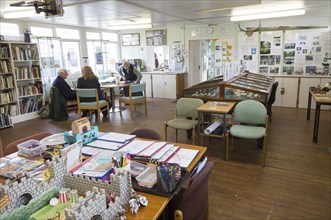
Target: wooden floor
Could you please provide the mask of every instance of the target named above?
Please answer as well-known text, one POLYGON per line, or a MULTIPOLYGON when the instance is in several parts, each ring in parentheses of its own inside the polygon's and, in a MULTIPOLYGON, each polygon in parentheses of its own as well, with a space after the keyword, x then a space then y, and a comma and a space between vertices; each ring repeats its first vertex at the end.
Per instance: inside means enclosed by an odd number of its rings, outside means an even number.
MULTIPOLYGON (((329 150, 331 143, 331 112, 322 111, 321 115, 318 144, 313 144, 312 140, 313 128, 313 120, 307 122, 305 109, 281 108, 273 107, 273 120, 269 128, 268 151, 265 169, 261 167, 262 150, 256 147, 256 141, 235 140, 234 150, 230 152, 230 162, 224 162, 224 141, 219 139, 205 140, 205 145, 209 147, 207 153, 209 161, 214 161, 215 165, 210 180, 210 211, 209 215, 210 219, 305 219, 311 220, 320 219, 330 219, 331 195, 330 185, 331 173, 331 155, 329 150)), ((174 100, 160 99, 150 99, 148 105, 148 115, 145 116, 142 106, 138 106, 134 121, 130 117, 129 110, 125 110, 121 120, 119 113, 111 113, 110 120, 104 118, 99 126, 99 131, 129 132, 136 128, 153 128, 163 135, 163 122, 172 118, 174 114, 174 100)), ((43 131, 49 131, 55 133, 70 130, 70 121, 62 122, 57 122, 47 119, 36 119, 16 124, 14 128, 0 130, 3 146, 19 138, 43 131)), ((191 140, 187 140, 185 132, 180 132, 179 142, 191 144, 191 140)), ((174 131, 169 130, 169 141, 174 141, 174 131)), ((78 119, 77 115, 73 111, 70 115, 70 120, 78 119)), ((92 125, 96 120, 92 118, 92 125)))

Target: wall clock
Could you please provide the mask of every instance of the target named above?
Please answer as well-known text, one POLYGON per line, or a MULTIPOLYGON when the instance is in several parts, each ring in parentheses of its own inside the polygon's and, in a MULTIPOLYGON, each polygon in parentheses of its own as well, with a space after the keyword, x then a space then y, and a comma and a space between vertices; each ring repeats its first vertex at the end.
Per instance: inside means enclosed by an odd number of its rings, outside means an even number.
POLYGON ((207 32, 209 34, 213 33, 214 29, 212 27, 208 27, 207 32))

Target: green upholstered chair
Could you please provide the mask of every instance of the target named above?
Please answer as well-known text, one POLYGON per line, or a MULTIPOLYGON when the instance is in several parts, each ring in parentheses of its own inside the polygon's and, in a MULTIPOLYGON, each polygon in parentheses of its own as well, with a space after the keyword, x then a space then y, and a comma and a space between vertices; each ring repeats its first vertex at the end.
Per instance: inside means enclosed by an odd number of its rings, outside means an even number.
POLYGON ((177 102, 175 112, 175 119, 173 119, 164 123, 165 131, 165 141, 167 141, 167 128, 169 127, 175 129, 176 133, 176 142, 178 142, 178 130, 188 130, 192 129, 192 134, 193 144, 195 144, 195 128, 198 124, 198 113, 197 108, 204 104, 203 100, 195 98, 180 98, 177 102))
POLYGON ((257 139, 264 138, 263 147, 263 159, 262 164, 265 165, 266 156, 267 148, 267 139, 268 117, 267 112, 265 106, 261 103, 257 101, 253 100, 246 100, 237 104, 232 115, 232 126, 227 133, 226 156, 226 160, 228 160, 229 148, 229 137, 231 134, 231 145, 233 149, 234 137, 246 139, 257 139), (236 122, 236 124, 233 123, 236 122))
POLYGON ((121 118, 122 116, 122 110, 121 105, 122 103, 129 104, 130 106, 130 110, 132 120, 133 118, 133 111, 136 111, 136 105, 139 104, 144 104, 145 108, 145 114, 147 114, 147 108, 146 89, 146 84, 144 83, 140 84, 130 84, 129 87, 129 96, 123 96, 119 98, 120 114, 121 118), (134 93, 139 94, 143 94, 138 96, 133 96, 134 93))
POLYGON ((81 111, 84 110, 88 110, 89 112, 93 111, 97 111, 98 115, 97 113, 98 122, 100 122, 100 113, 107 110, 108 118, 110 118, 109 111, 109 102, 106 100, 99 100, 99 97, 97 89, 78 89, 77 87, 76 91, 78 108, 78 114, 81 115, 81 111), (81 98, 95 98, 96 101, 92 102, 89 102, 81 101, 81 98), (100 109, 103 108, 102 110, 100 109))

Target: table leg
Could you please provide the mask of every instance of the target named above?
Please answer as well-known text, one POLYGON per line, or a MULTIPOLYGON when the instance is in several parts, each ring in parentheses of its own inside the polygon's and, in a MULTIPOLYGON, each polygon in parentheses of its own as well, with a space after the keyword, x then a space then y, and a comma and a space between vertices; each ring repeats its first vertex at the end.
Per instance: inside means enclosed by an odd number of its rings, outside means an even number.
POLYGON ((224 145, 224 151, 225 149, 224 153, 225 152, 224 156, 224 160, 226 160, 226 114, 223 114, 223 131, 224 145))
POLYGON ((320 109, 321 105, 320 103, 316 103, 315 117, 314 128, 313 142, 316 143, 317 143, 318 133, 319 125, 320 113, 320 109))
POLYGON ((311 102, 312 96, 309 88, 308 96, 308 100, 307 115, 307 119, 309 122, 310 118, 311 106, 311 102))
MULTIPOLYGON (((112 106, 111 111, 110 109, 110 113, 116 113, 120 111, 119 107, 116 107, 115 100, 115 93, 114 88, 110 88, 110 95, 112 106)), ((122 108, 122 110, 125 110, 125 108, 122 108)))
POLYGON ((201 118, 200 114, 201 114, 203 113, 198 112, 198 131, 196 132, 198 132, 196 137, 197 139, 196 143, 198 144, 196 145, 201 145, 200 142, 200 135, 201 127, 200 129, 201 123, 201 118))

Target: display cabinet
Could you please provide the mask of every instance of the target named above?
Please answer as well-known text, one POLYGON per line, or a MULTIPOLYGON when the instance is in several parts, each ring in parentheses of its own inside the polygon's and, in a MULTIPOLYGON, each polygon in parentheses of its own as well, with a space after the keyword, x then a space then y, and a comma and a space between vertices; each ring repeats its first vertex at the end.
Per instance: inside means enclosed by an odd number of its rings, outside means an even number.
POLYGON ((273 81, 273 78, 258 74, 250 73, 243 73, 227 81, 223 81, 218 78, 206 81, 188 88, 184 89, 184 97, 197 97, 202 99, 205 101, 239 101, 249 99, 257 100, 265 104, 267 103, 269 95, 270 94, 273 81))

